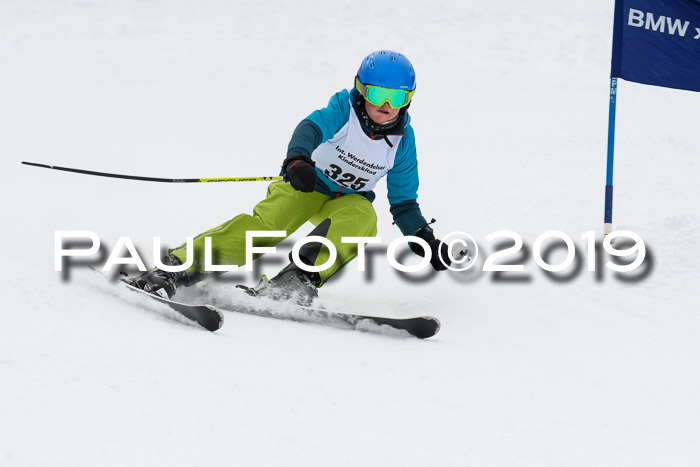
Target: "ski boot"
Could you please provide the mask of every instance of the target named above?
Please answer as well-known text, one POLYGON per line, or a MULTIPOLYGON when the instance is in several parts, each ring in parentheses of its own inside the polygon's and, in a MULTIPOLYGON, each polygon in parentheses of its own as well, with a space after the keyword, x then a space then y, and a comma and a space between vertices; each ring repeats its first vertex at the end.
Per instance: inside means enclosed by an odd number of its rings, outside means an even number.
MULTIPOLYGON (((137 277, 121 279, 127 284, 163 298, 170 299, 174 296, 179 285, 187 285, 185 280, 186 272, 169 272, 156 268, 137 277)), ((170 254, 162 258, 163 264, 170 266, 177 266, 182 265, 181 260, 172 254, 170 254)))
POLYGON ((255 287, 249 287, 238 285, 236 286, 242 289, 248 294, 255 297, 264 297, 283 302, 290 301, 299 306, 310 306, 314 299, 318 297, 318 287, 321 282, 319 274, 315 272, 308 272, 298 268, 295 264, 291 263, 269 281, 264 274, 255 287))

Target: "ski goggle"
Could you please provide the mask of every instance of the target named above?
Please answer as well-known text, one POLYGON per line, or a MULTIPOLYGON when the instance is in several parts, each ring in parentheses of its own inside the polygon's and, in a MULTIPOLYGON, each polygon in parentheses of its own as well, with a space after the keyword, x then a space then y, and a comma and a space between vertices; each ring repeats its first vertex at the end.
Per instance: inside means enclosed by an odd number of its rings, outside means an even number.
POLYGON ((355 87, 362 96, 373 105, 380 107, 387 101, 392 109, 398 109, 407 106, 415 92, 415 90, 410 91, 397 89, 386 88, 378 86, 364 84, 356 77, 355 87))

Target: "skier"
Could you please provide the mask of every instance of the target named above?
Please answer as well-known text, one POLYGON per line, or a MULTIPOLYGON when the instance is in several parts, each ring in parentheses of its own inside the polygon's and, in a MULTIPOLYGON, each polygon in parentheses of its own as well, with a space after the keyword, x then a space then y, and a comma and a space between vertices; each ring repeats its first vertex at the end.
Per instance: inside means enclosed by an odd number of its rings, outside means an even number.
MULTIPOLYGON (((415 75, 411 62, 401 53, 381 49, 370 54, 363 60, 356 76, 353 89, 341 91, 332 96, 327 107, 313 112, 297 126, 293 133, 281 170, 284 180, 271 183, 268 188, 267 197, 256 205, 252 215, 241 214, 195 237, 190 252, 185 244, 170 250, 163 263, 171 266, 184 264, 189 255, 194 255, 193 265, 185 271, 172 273, 156 269, 126 282, 149 292, 172 297, 179 286, 187 286, 204 278, 204 238, 211 238, 213 254, 218 264, 245 265, 245 231, 285 231, 289 236, 308 220, 316 226, 310 235, 325 237, 335 245, 338 257, 329 268, 320 272, 306 272, 292 262, 268 282, 265 278, 254 288, 247 289, 250 294, 309 304, 317 295, 317 289, 357 255, 357 244, 340 242, 342 237, 374 237, 377 232, 377 216, 371 203, 376 198, 372 190, 380 179, 386 177, 391 214, 402 234, 420 237, 430 245, 430 263, 435 270, 445 270, 450 263, 447 246, 436 239, 416 200, 419 181, 414 134, 407 111, 416 88, 415 75)), ((328 247, 314 241, 301 247, 299 256, 306 265, 322 265, 329 259, 328 247)), ((281 237, 258 238, 255 246, 272 246, 282 241, 281 237)), ((410 243, 411 250, 421 256, 425 254, 421 245, 410 243)))

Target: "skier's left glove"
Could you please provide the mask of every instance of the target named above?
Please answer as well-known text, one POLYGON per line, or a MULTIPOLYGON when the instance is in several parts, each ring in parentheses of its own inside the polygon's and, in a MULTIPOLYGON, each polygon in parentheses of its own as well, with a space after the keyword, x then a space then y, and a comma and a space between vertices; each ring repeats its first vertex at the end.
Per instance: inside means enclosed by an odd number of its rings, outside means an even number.
MULTIPOLYGON (((446 270, 451 263, 449 256, 449 249, 446 244, 435 238, 433 232, 424 227, 414 235, 426 241, 430 247, 430 252, 431 256, 430 263, 433 268, 437 271, 441 271, 446 270)), ((425 254, 423 247, 416 243, 409 243, 410 249, 416 254, 422 257, 426 255, 425 254)))
POLYGON ((314 161, 307 156, 299 154, 295 154, 287 157, 284 161, 282 166, 282 170, 284 174, 284 181, 289 183, 295 189, 301 192, 310 193, 315 190, 317 179, 317 175, 314 161))

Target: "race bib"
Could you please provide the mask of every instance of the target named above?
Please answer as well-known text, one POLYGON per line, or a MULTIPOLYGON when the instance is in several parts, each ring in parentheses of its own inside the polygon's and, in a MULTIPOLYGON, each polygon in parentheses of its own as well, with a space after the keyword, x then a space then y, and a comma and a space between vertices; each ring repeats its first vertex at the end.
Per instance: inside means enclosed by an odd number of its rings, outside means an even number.
POLYGON ((365 134, 353 107, 351 106, 349 121, 331 138, 316 148, 311 157, 315 162, 317 167, 333 182, 343 188, 361 192, 373 190, 380 179, 385 176, 393 166, 397 150, 402 137, 398 135, 391 135, 387 137, 394 147, 390 147, 384 139, 373 140, 365 134))

